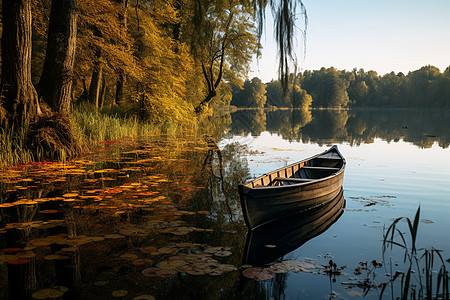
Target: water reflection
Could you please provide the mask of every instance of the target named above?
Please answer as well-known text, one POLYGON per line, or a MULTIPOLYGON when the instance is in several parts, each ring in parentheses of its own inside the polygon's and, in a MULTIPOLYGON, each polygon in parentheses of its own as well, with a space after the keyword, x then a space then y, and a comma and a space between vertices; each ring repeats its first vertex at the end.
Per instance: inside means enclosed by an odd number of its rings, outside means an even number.
POLYGON ((248 231, 243 260, 243 265, 262 266, 268 264, 298 248, 309 240, 321 234, 341 217, 345 205, 345 201, 342 188, 340 192, 334 199, 322 206, 316 207, 305 212, 300 213, 260 226, 253 230, 248 231))
POLYGON ((172 138, 160 136, 141 140, 115 141, 102 145, 92 154, 67 163, 46 162, 12 168, 3 172, 0 181, 0 299, 25 299, 35 293, 35 298, 94 299, 109 299, 118 295, 128 299, 141 295, 150 294, 162 299, 190 298, 197 296, 203 299, 218 299, 216 284, 218 275, 223 286, 230 285, 227 293, 234 294, 236 290, 234 284, 238 278, 246 229, 241 218, 236 183, 249 179, 248 165, 242 153, 246 149, 232 143, 220 151, 212 140, 190 136, 172 138), (190 291, 188 287, 197 285, 203 288, 190 291))
POLYGON ((329 110, 315 110, 311 111, 293 110, 241 110, 231 114, 232 122, 230 135, 239 135, 250 134, 257 137, 263 131, 281 135, 283 139, 291 141, 299 141, 311 143, 324 144, 348 142, 352 145, 358 145, 362 143, 372 143, 375 138, 380 138, 389 142, 403 140, 424 148, 429 148, 436 142, 441 148, 447 148, 450 143, 450 129, 447 124, 450 117, 450 111, 446 110, 353 110, 349 111, 329 110))

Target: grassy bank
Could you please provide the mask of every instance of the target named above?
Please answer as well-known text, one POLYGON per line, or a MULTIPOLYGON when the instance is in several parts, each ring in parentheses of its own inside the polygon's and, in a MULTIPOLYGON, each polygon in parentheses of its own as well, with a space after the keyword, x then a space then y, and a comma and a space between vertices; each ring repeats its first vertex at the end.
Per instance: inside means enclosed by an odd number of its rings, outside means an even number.
MULTIPOLYGON (((98 142, 113 141, 126 137, 132 137, 164 134, 176 136, 182 132, 190 131, 195 132, 196 124, 192 121, 181 124, 170 123, 154 124, 140 120, 138 117, 129 115, 117 108, 107 108, 97 111, 95 108, 87 105, 73 107, 71 117, 71 125, 75 136, 82 148, 87 150, 98 142)), ((6 130, 4 128, 0 129, 0 168, 4 168, 15 165, 22 164, 26 164, 35 161, 39 161, 43 159, 42 155, 39 149, 32 149, 28 148, 25 141, 27 130, 27 126, 19 129, 14 128, 6 130)), ((53 157, 57 159, 65 156, 61 152, 58 157, 53 157)))

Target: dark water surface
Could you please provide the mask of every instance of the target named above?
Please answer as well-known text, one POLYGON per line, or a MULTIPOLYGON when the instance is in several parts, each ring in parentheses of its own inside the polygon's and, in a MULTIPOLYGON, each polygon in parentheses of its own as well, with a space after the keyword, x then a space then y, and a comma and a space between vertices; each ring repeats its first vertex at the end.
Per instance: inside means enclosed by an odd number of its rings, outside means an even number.
MULTIPOLYGON (((421 210, 417 247, 442 249, 443 260, 450 258, 449 219, 450 209, 450 113, 446 111, 314 111, 310 113, 289 110, 268 112, 255 110, 237 112, 219 119, 217 140, 200 136, 168 137, 157 136, 99 144, 95 152, 66 163, 42 163, 3 170, 0 181, 0 299, 301 299, 359 299, 366 293, 366 299, 378 299, 382 283, 388 282, 390 274, 402 270, 401 251, 388 252, 383 262, 382 252, 383 228, 390 225, 395 218, 405 216, 412 218, 420 204, 421 210), (323 151, 335 143, 347 160, 343 196, 329 206, 251 234, 247 231, 241 215, 237 184, 266 172, 323 151), (363 268, 365 261, 370 266, 373 259, 384 266, 363 268), (340 271, 327 272, 330 259, 340 271)), ((406 222, 399 225, 407 232, 406 222)), ((390 291, 383 298, 392 299, 390 291)))

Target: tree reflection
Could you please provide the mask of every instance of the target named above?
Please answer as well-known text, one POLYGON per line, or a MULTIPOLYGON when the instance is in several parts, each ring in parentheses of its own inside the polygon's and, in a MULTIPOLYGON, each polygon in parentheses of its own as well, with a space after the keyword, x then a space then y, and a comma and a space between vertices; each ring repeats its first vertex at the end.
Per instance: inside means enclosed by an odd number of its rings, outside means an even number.
POLYGON ((373 143, 376 138, 389 142, 403 140, 422 148, 430 148, 435 142, 444 149, 450 146, 450 127, 448 123, 450 116, 450 111, 444 110, 383 110, 373 109, 371 110, 319 110, 305 111, 301 110, 249 111, 238 111, 232 114, 231 133, 237 135, 250 134, 256 136, 265 131, 282 136, 284 140, 316 143, 320 145, 343 142, 347 142, 351 145, 358 145, 364 143, 373 143))

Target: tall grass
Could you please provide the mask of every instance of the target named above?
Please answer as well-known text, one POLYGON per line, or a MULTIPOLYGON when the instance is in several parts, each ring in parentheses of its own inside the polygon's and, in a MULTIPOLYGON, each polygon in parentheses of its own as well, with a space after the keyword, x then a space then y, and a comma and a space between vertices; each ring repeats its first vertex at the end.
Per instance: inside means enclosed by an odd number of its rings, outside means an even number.
MULTIPOLYGON (((71 126, 76 139, 83 149, 89 148, 89 146, 95 143, 107 141, 114 141, 126 137, 132 138, 146 136, 166 134, 170 136, 176 136, 187 132, 194 133, 195 131, 196 123, 191 120, 184 124, 167 122, 162 124, 154 124, 144 121, 117 108, 107 108, 99 110, 87 104, 72 107, 71 120, 71 126)), ((19 164, 25 164, 42 159, 42 151, 39 149, 30 149, 26 144, 26 140, 28 124, 19 128, 0 128, 0 169, 19 164)), ((59 153, 54 159, 65 160, 65 156, 59 153)))
POLYGON ((413 220, 407 217, 397 218, 388 228, 384 235, 383 244, 383 256, 384 260, 388 250, 392 251, 394 247, 399 248, 403 251, 403 262, 408 271, 404 272, 397 271, 393 275, 393 265, 391 260, 389 263, 391 270, 390 281, 383 286, 380 295, 381 299, 387 287, 390 286, 392 298, 404 300, 409 299, 450 299, 449 287, 450 277, 440 250, 434 248, 428 249, 422 248, 418 249, 416 244, 420 218, 420 208, 419 206, 413 220), (401 221, 406 221, 409 229, 404 233, 399 227, 401 221), (394 295, 396 291, 400 292, 398 296, 394 295), (399 289, 395 289, 398 285, 399 289))
POLYGON ((0 169, 21 163, 28 163, 37 159, 40 159, 40 153, 39 149, 32 150, 27 148, 25 144, 26 138, 26 134, 28 129, 28 125, 26 122, 23 127, 16 128, 14 127, 6 129, 4 128, 0 128, 0 169))

